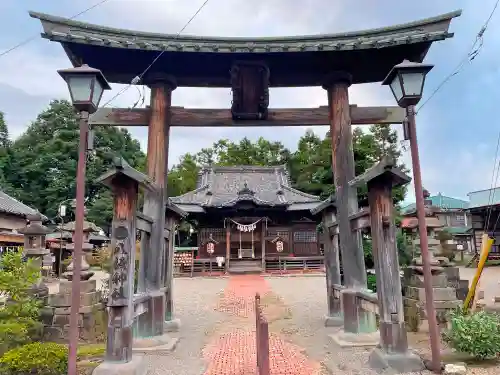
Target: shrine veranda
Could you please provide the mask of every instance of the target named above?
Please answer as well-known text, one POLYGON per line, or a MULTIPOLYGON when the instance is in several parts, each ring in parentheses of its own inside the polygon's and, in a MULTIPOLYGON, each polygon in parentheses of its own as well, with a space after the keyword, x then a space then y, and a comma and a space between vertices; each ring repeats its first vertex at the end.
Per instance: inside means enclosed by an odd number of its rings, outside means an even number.
POLYGON ((148 107, 139 109, 101 108, 91 118, 91 126, 148 126, 147 175, 136 172, 121 159, 101 180, 113 190, 115 198, 112 240, 121 262, 112 272, 107 360, 126 362, 132 361, 132 329, 141 336, 162 336, 166 328, 175 320, 172 299, 173 226, 187 217, 199 222, 199 254, 208 257, 223 257, 226 273, 239 261, 253 262, 264 273, 268 261, 291 254, 298 256, 320 256, 320 248, 315 226, 321 222, 326 233, 324 242, 328 308, 325 325, 343 324, 343 333, 336 339, 340 342, 363 336, 364 310, 369 303, 380 317, 380 347, 374 351, 374 361, 390 362, 394 352, 409 366, 422 366, 408 351, 400 289, 399 268, 394 238, 395 231, 391 193, 394 186, 407 183, 411 180, 387 157, 362 175, 355 177, 351 124, 402 124, 406 115, 400 107, 359 107, 349 102, 348 90, 351 84, 381 82, 394 66, 404 60, 422 62, 432 44, 452 37, 449 27, 452 19, 461 15, 458 11, 427 19, 384 28, 347 33, 288 37, 256 38, 233 38, 167 35, 110 28, 34 12, 29 15, 40 20, 43 28, 42 38, 61 44, 73 66, 85 64, 101 70, 110 83, 128 84, 139 75, 141 84, 151 88, 151 99, 148 107), (166 197, 166 189, 170 127, 251 126, 316 126, 329 125, 332 139, 332 161, 336 194, 324 201, 293 188, 285 168, 245 166, 229 167, 206 166, 200 173, 197 189, 178 197, 166 197), (171 106, 171 99, 177 87, 226 87, 232 90, 232 108, 196 109, 171 106), (275 87, 300 87, 323 86, 328 103, 326 107, 278 109, 269 108, 269 89, 275 87), (361 238, 362 230, 370 230, 373 237, 378 286, 377 295, 366 293, 366 276, 361 238), (134 295, 130 286, 133 263, 131 233, 142 231, 139 285, 139 295, 134 295), (359 210, 356 190, 367 185, 370 208, 359 210), (146 190, 143 213, 136 213, 138 188, 146 190), (345 278, 341 286, 339 256, 340 252, 345 278), (145 75, 140 74, 161 53, 145 75))

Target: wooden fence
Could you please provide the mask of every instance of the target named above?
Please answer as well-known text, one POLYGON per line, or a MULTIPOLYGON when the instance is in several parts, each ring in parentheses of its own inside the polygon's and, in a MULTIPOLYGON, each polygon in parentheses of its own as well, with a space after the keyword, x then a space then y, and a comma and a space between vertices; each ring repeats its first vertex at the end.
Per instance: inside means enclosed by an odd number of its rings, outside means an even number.
POLYGON ((260 295, 257 293, 255 297, 255 307, 256 329, 256 355, 257 375, 269 375, 270 373, 269 343, 269 331, 267 319, 265 318, 260 302, 260 295))
POLYGON ((268 256, 266 259, 266 272, 271 272, 306 271, 310 271, 314 270, 316 271, 324 269, 324 256, 314 256, 294 257, 282 256, 284 257, 268 256))

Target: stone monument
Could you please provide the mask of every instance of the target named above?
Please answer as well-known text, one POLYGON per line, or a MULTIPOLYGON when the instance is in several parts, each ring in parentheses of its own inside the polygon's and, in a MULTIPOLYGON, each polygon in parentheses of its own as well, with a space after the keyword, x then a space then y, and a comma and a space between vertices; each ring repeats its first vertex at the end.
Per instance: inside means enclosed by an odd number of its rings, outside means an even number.
MULTIPOLYGON (((404 294, 403 301, 404 305, 405 321, 409 330, 414 332, 418 332, 422 321, 427 319, 425 307, 426 296, 425 294, 422 258, 419 256, 413 260, 411 265, 404 270, 404 294)), ((449 286, 448 280, 445 268, 441 266, 439 260, 434 257, 432 251, 430 251, 431 259, 431 280, 433 289, 434 303, 439 323, 446 323, 448 312, 458 307, 461 303, 457 298, 456 288, 449 286)), ((429 251, 435 245, 436 240, 429 238, 429 251)))
MULTIPOLYGON (((83 231, 82 256, 81 265, 81 272, 80 276, 81 280, 89 280, 94 274, 95 272, 89 271, 90 267, 86 260, 86 254, 92 251, 93 245, 89 243, 89 237, 91 233, 98 231, 98 228, 92 223, 84 220, 83 231)), ((74 250, 74 244, 75 226, 73 221, 64 225, 61 229, 72 233, 73 243, 67 244, 65 249, 72 251, 74 250)), ((73 277, 73 260, 67 268, 67 273, 66 271, 62 276, 71 281, 73 277)))
MULTIPOLYGON (((89 242, 89 234, 99 229, 93 224, 84 220, 82 255, 82 265, 80 286, 79 329, 79 335, 81 339, 88 341, 98 340, 100 336, 104 336, 106 331, 107 319, 105 307, 101 297, 101 291, 96 289, 96 279, 89 280, 95 273, 89 270, 89 266, 85 259, 85 253, 91 251, 93 247, 89 242)), ((71 281, 75 276, 73 273, 73 262, 71 262, 63 276, 68 280, 61 280, 59 286, 59 292, 56 294, 51 294, 48 299, 48 305, 42 313, 44 325, 44 335, 45 339, 57 342, 65 342, 68 336, 71 305, 72 285, 71 281)), ((74 233, 75 232, 74 223, 68 223, 61 229, 74 233)), ((65 249, 74 250, 74 244, 68 244, 65 249)))

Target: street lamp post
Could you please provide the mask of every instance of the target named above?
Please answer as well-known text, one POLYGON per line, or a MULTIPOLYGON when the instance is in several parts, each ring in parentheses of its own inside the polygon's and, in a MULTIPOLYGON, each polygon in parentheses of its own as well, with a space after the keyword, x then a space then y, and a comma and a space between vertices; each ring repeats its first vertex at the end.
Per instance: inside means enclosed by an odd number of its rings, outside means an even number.
POLYGON ((74 252, 73 256, 74 268, 74 275, 72 279, 72 289, 70 319, 69 342, 68 375, 77 375, 76 363, 77 357, 78 335, 78 319, 80 300, 80 282, 83 236, 83 223, 84 219, 86 156, 89 130, 89 126, 88 122, 89 114, 94 113, 97 109, 104 90, 109 90, 110 86, 99 69, 90 68, 87 64, 79 67, 66 69, 58 71, 59 75, 65 80, 68 86, 74 108, 80 113, 79 130, 79 149, 76 182, 76 203, 75 226, 74 252))
POLYGON ((403 62, 395 66, 389 73, 382 84, 389 85, 394 96, 399 106, 406 109, 407 117, 404 126, 405 139, 409 140, 410 144, 416 201, 421 252, 424 275, 424 284, 426 299, 426 310, 429 328, 432 358, 432 370, 437 373, 441 372, 440 349, 440 339, 439 332, 433 299, 433 295, 430 254, 428 248, 428 241, 426 224, 425 219, 425 211, 422 181, 418 147, 417 138, 415 116, 415 105, 421 100, 426 75, 433 67, 433 65, 411 62, 405 59, 403 62))

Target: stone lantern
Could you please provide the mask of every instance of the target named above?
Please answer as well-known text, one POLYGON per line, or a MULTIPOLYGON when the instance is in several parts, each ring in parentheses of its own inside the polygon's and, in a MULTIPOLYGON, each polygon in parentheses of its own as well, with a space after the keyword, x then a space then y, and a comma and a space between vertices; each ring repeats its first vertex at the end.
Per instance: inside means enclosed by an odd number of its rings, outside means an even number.
MULTIPOLYGON (((81 267, 81 274, 80 276, 81 280, 87 280, 91 278, 95 272, 89 271, 90 267, 86 260, 86 254, 92 251, 93 245, 89 242, 90 234, 99 231, 96 225, 88 221, 84 221, 83 230, 82 256, 81 267)), ((73 243, 67 244, 65 249, 72 251, 74 250, 75 222, 65 224, 62 229, 65 231, 68 231, 72 233, 73 243)), ((73 270, 74 266, 73 261, 67 266, 67 271, 62 276, 71 281, 73 277, 73 270)))
MULTIPOLYGON (((18 233, 24 234, 24 253, 27 258, 32 260, 33 263, 41 273, 44 256, 50 253, 50 250, 46 249, 45 244, 45 238, 47 234, 51 232, 51 230, 42 224, 42 218, 41 214, 37 213, 36 214, 27 216, 28 223, 25 227, 18 230, 18 233)), ((43 282, 42 276, 39 280, 32 288, 33 293, 42 299, 47 297, 49 292, 48 287, 43 282)))

